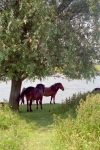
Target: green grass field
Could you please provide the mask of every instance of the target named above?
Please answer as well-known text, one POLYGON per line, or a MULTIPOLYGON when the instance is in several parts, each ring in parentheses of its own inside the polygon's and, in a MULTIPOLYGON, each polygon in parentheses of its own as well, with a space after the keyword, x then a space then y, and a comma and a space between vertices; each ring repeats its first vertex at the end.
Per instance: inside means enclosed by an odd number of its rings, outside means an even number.
POLYGON ((3 109, 0 105, 0 142, 0 150, 25 150, 23 149, 30 150, 34 150, 32 149, 41 150, 53 150, 53 146, 54 128, 53 114, 52 111, 61 105, 59 104, 52 105, 48 104, 43 104, 43 109, 40 109, 40 106, 38 110, 37 111, 36 106, 34 103, 32 106, 33 111, 32 112, 28 112, 26 111, 27 109, 26 105, 20 105, 18 113, 12 112, 6 105, 3 109))
POLYGON ((33 111, 31 112, 27 112, 27 108, 26 105, 20 105, 19 110, 20 114, 19 112, 19 116, 26 120, 26 122, 30 123, 30 122, 36 125, 37 128, 42 128, 40 129, 44 128, 43 129, 49 128, 48 129, 52 126, 53 122, 53 116, 52 111, 55 111, 53 110, 58 108, 56 107, 58 107, 62 104, 54 104, 56 105, 52 104, 43 104, 43 109, 40 109, 40 106, 37 110, 36 108, 36 104, 33 104, 32 107, 33 111))
POLYGON ((28 112, 26 111, 27 109, 26 105, 20 105, 19 110, 19 112, 12 112, 9 108, 9 107, 5 105, 5 107, 0 106, 0 150, 35 150, 33 149, 40 150, 100 150, 100 98, 100 94, 95 93, 91 95, 90 93, 87 93, 83 94, 75 95, 70 99, 66 99, 64 104, 43 104, 43 109, 36 109, 36 104, 33 104, 32 107, 33 111, 32 112, 28 112))

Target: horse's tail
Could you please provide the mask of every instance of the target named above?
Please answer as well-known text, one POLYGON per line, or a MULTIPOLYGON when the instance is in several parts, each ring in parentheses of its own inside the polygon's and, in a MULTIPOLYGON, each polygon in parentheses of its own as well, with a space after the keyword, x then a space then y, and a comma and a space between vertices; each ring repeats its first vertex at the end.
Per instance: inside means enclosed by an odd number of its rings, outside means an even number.
POLYGON ((20 99, 20 92, 17 98, 17 101, 19 105, 20 99))
POLYGON ((26 90, 28 89, 26 89, 23 91, 22 92, 19 97, 19 98, 23 98, 26 93, 26 90))

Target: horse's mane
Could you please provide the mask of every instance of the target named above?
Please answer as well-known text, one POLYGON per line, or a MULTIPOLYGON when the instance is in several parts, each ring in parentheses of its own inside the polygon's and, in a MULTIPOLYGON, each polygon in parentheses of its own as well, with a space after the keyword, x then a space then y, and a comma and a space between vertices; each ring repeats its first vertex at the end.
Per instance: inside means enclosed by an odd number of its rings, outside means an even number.
POLYGON ((54 87, 62 83, 59 82, 57 83, 56 83, 50 86, 53 87, 54 87))
POLYGON ((58 91, 59 87, 58 89, 57 85, 62 84, 60 82, 58 83, 53 84, 50 88, 55 91, 58 91))

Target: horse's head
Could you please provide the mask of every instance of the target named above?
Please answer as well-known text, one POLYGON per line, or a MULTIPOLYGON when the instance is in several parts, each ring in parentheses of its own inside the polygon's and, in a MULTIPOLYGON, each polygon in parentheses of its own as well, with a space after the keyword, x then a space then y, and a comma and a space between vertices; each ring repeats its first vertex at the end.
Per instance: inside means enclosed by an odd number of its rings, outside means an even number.
POLYGON ((60 83, 58 83, 58 87, 63 91, 64 91, 64 88, 62 84, 60 83))

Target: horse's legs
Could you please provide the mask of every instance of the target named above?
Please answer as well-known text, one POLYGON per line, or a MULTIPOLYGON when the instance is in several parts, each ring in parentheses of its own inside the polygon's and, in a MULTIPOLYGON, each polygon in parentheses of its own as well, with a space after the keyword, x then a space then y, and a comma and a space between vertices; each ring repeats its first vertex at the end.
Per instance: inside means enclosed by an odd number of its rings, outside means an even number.
POLYGON ((42 97, 39 102, 40 104, 41 109, 43 109, 42 106, 42 97))
POLYGON ((53 102, 55 105, 55 94, 53 97, 53 102))
POLYGON ((35 108, 38 109, 38 100, 36 100, 37 107, 35 108))
POLYGON ((32 113, 32 107, 31 109, 32 104, 32 100, 30 100, 30 110, 32 113))
POLYGON ((52 104, 52 98, 53 100, 54 105, 55 103, 55 95, 54 95, 52 96, 51 97, 50 104, 52 104))
POLYGON ((28 99, 27 102, 27 112, 29 112, 28 105, 28 99))
POLYGON ((52 104, 52 95, 51 97, 50 104, 52 104))

